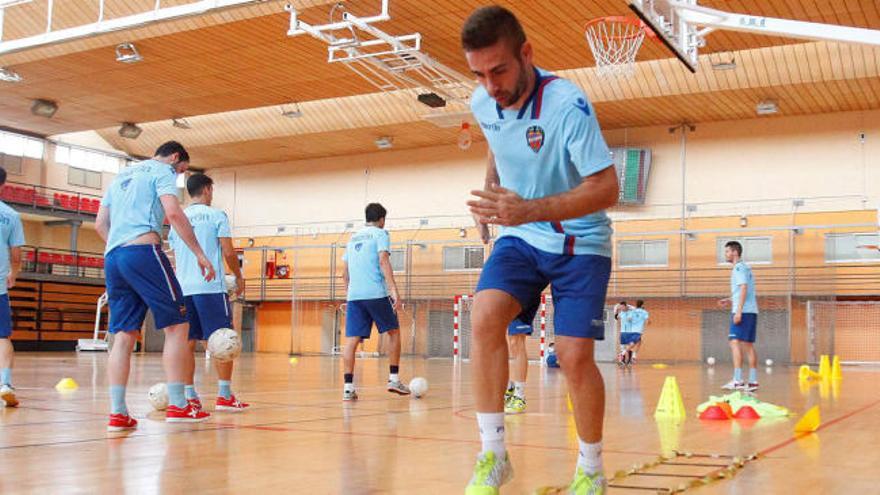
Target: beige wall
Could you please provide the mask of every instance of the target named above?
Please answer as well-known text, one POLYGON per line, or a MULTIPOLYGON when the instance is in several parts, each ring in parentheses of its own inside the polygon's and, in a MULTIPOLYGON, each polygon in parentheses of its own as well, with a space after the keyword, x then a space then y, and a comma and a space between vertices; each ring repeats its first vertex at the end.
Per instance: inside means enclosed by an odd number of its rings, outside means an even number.
MULTIPOLYGON (((27 245, 39 247, 66 250, 70 249, 70 226, 56 226, 52 227, 45 225, 42 220, 29 219, 25 218, 22 223, 27 245)), ((105 245, 96 232, 93 224, 84 224, 79 228, 78 247, 79 252, 86 252, 103 253, 105 245)))
MULTIPOLYGON (((699 124, 695 132, 688 132, 685 203, 700 203, 692 216, 730 215, 791 212, 791 198, 804 198, 807 202, 798 211, 876 209, 880 191, 880 111, 874 111, 699 124)), ((447 146, 214 170, 217 205, 229 211, 237 236, 275 235, 278 225, 286 225, 288 234, 295 230, 325 232, 342 230, 346 221, 360 221, 362 208, 366 201, 381 201, 389 210, 389 229, 417 227, 419 217, 429 217, 429 228, 465 225, 470 221, 464 204, 469 190, 482 184, 485 167, 485 143, 478 143, 466 153, 447 146)), ((654 157, 645 207, 620 207, 612 214, 618 218, 677 218, 681 209, 681 134, 671 134, 667 126, 609 131, 605 135, 610 146, 651 147, 654 157)))

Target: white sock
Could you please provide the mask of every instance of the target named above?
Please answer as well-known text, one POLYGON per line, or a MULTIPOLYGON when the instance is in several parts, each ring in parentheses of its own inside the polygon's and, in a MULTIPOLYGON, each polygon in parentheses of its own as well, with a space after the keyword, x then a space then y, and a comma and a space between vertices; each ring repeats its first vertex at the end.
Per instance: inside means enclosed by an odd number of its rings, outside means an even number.
POLYGON ((345 383, 344 386, 344 391, 354 391, 355 389, 354 384, 352 383, 345 383))
POLYGON ((522 399, 525 399, 525 382, 514 382, 514 395, 522 399))
POLYGON ((399 382, 399 374, 395 373, 391 373, 390 375, 389 373, 389 381, 392 382, 399 382))
POLYGON ((636 359, 638 354, 636 353, 638 352, 633 351, 632 355, 633 359, 636 359))
POLYGON ((577 464, 585 473, 590 476, 603 471, 603 465, 601 453, 602 451, 602 442, 592 443, 587 443, 579 438, 579 454, 577 464))
POLYGON ((492 451, 496 454, 496 458, 500 459, 506 456, 506 449, 504 439, 505 428, 504 423, 504 413, 480 413, 476 413, 482 444, 482 449, 481 453, 492 451))

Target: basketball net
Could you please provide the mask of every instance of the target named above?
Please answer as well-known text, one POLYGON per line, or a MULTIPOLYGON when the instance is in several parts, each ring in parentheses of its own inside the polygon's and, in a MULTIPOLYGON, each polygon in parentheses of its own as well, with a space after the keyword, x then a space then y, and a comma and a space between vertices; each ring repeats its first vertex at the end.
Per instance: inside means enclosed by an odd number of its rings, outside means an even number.
POLYGON ((622 16, 609 16, 595 19, 587 23, 585 30, 585 36, 596 62, 597 75, 603 79, 631 77, 635 70, 634 66, 636 55, 646 35, 650 32, 640 20, 622 16))

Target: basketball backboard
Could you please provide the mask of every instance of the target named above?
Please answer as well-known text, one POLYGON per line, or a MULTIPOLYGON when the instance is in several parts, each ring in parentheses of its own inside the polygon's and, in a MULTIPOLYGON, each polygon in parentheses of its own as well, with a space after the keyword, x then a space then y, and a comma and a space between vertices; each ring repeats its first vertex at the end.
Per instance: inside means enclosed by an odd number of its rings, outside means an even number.
MULTIPOLYGON (((673 53, 681 60, 691 72, 696 72, 698 63, 698 52, 701 42, 701 38, 697 33, 697 28, 687 22, 671 4, 668 0, 630 0, 629 6, 666 46, 673 53)), ((697 0, 682 0, 676 3, 696 5, 697 0)))

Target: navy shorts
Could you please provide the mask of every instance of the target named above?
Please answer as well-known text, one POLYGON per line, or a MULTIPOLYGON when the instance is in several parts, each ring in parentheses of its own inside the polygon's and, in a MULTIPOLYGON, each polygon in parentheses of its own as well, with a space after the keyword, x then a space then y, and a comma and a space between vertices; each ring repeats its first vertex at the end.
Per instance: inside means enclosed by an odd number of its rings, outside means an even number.
POLYGON ((533 323, 540 306, 540 299, 533 303, 527 308, 522 311, 510 324, 508 328, 508 335, 532 335, 533 331, 533 323))
POLYGON ((496 242, 492 253, 484 266, 476 291, 491 289, 503 291, 518 300, 524 312, 531 307, 547 286, 551 285, 554 308, 554 331, 556 335, 604 340, 604 309, 606 293, 611 270, 611 258, 595 255, 566 255, 549 253, 536 249, 521 239, 513 237, 502 237, 496 242))
POLYGON ((738 340, 743 342, 754 343, 756 339, 757 329, 757 314, 753 313, 743 313, 741 321, 739 325, 734 324, 733 319, 734 315, 731 315, 729 337, 728 335, 729 340, 738 340))
POLYGON ((620 334, 620 345, 627 345, 637 343, 641 341, 642 335, 641 333, 633 332, 626 332, 620 334))
POLYGON ((223 328, 232 328, 231 313, 226 293, 215 293, 211 294, 203 294, 191 295, 184 298, 189 324, 189 340, 207 340, 214 331, 223 328))
POLYGON ((8 293, 0 295, 0 338, 10 338, 12 331, 12 324, 11 311, 8 293))
POLYGON ((348 301, 346 307, 346 337, 360 337, 365 339, 370 338, 373 324, 378 328, 380 334, 393 330, 399 329, 399 322, 389 297, 375 299, 348 301))
POLYGON ((186 309, 182 292, 169 261, 158 245, 148 244, 116 247, 105 256, 105 277, 110 315, 109 332, 114 333, 121 331, 137 331, 141 329, 148 308, 152 312, 157 329, 163 329, 170 326, 187 322, 186 309))

